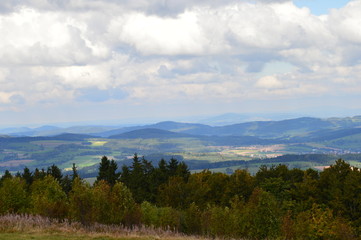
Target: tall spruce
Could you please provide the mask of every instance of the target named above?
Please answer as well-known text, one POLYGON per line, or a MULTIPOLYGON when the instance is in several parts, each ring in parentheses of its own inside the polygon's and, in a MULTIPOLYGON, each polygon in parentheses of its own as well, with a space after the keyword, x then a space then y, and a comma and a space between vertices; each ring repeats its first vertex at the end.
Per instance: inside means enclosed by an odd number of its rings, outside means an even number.
POLYGON ((103 156, 100 163, 99 168, 97 179, 97 182, 101 180, 105 180, 106 181, 112 186, 116 183, 117 180, 119 180, 120 173, 118 173, 116 172, 118 167, 116 162, 114 160, 110 160, 105 156, 103 156))
POLYGON ((175 176, 177 172, 178 164, 179 164, 178 160, 172 157, 167 165, 167 168, 169 172, 169 176, 175 176))
POLYGON ((4 174, 0 179, 0 187, 2 183, 2 182, 7 179, 11 179, 13 177, 11 173, 10 174, 9 170, 5 170, 4 174))
POLYGON ((54 164, 50 167, 48 167, 47 172, 47 174, 52 176, 53 177, 60 183, 63 177, 63 176, 60 169, 54 164))
POLYGON ((145 200, 144 195, 145 178, 144 173, 144 167, 141 160, 139 158, 137 154, 134 154, 132 164, 130 168, 130 172, 129 177, 130 177, 129 182, 129 188, 132 192, 133 195, 136 202, 139 203, 143 202, 145 200))
POLYGON ((47 175, 44 169, 38 170, 40 169, 36 168, 33 175, 34 179, 34 180, 41 179, 42 179, 47 175))
POLYGON ((25 167, 21 176, 26 182, 29 187, 32 183, 34 179, 33 175, 29 168, 27 167, 25 167))
POLYGON ((72 173, 74 173, 70 176, 72 176, 72 181, 76 180, 74 179, 80 176, 79 175, 77 171, 77 168, 75 163, 73 163, 72 169, 72 173))

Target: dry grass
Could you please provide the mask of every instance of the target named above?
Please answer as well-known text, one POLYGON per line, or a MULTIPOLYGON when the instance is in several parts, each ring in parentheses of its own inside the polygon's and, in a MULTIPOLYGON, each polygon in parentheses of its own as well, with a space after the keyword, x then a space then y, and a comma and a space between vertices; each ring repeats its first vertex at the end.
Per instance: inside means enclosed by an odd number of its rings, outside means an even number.
POLYGON ((117 225, 113 225, 93 224, 89 226, 85 226, 77 222, 71 222, 66 220, 62 221, 51 220, 51 219, 39 216, 29 215, 19 215, 7 214, 9 215, 0 216, 0 238, 12 240, 13 239, 30 239, 26 237, 32 236, 32 239, 65 239, 105 239, 125 239, 167 239, 172 240, 183 239, 200 239, 197 237, 187 236, 175 232, 141 226, 140 227, 128 228, 117 225))

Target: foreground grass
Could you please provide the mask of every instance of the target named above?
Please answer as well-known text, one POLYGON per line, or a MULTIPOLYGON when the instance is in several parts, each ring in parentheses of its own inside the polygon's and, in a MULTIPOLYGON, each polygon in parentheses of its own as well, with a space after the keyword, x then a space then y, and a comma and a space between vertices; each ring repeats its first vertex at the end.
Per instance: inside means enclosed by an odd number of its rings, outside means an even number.
POLYGON ((27 240, 31 239, 36 240, 82 240, 86 239, 93 240, 153 240, 157 239, 172 240, 199 239, 195 237, 189 236, 185 236, 181 234, 167 230, 158 229, 141 226, 135 227, 131 229, 118 225, 112 225, 94 224, 87 226, 81 225, 80 223, 76 222, 63 221, 63 222, 54 221, 50 219, 38 216, 28 215, 14 215, 11 214, 0 216, 0 240, 27 240))
MULTIPOLYGON (((56 234, 36 233, 0 233, 0 239, 5 240, 27 240, 31 239, 36 240, 79 240, 83 239, 96 240, 115 240, 116 238, 102 237, 93 237, 85 235, 63 234, 56 234)), ((127 238, 118 238, 116 239, 122 240, 127 238)))
POLYGON ((92 240, 154 240, 156 239, 175 240, 189 239, 185 237, 184 238, 166 237, 149 236, 147 237, 132 236, 124 237, 113 237, 97 235, 98 236, 86 235, 82 234, 58 233, 54 234, 48 233, 20 233, 17 232, 13 233, 0 233, 0 239, 3 240, 85 240, 83 239, 92 240))

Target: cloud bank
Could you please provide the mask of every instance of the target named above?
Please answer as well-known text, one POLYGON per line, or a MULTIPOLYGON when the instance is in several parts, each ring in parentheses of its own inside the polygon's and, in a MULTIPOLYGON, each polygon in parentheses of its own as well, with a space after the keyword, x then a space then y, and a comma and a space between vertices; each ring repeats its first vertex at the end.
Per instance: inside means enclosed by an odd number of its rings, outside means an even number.
POLYGON ((146 106, 150 104, 155 108, 161 108, 165 100, 177 106, 190 101, 196 101, 207 110, 206 104, 222 103, 226 105, 262 99, 266 101, 307 98, 311 96, 345 96, 344 104, 353 107, 347 96, 358 94, 360 89, 361 55, 361 16, 361 0, 350 1, 344 8, 331 10, 328 15, 314 16, 309 9, 296 7, 292 1, 282 0, 236 1, 212 1, 206 0, 198 1, 154 0, 150 1, 74 0, 70 1, 44 0, 29 0, 25 1, 3 0, 0 4, 0 27, 2 35, 0 39, 0 111, 23 111, 28 108, 50 106, 54 107, 99 103, 119 106, 130 105, 146 106), (273 73, 267 70, 279 66, 292 66, 279 69, 273 73))

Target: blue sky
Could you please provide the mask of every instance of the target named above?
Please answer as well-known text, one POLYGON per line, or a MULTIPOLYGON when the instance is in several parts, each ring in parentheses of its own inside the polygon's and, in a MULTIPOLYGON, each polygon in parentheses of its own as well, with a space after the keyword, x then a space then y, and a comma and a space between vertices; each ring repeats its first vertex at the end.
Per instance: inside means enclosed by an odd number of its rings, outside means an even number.
POLYGON ((1 0, 0 8, 0 127, 14 125, 34 125, 73 122, 99 123, 103 121, 125 123, 146 122, 162 120, 187 120, 233 112, 256 117, 260 115, 305 116, 349 116, 361 114, 361 56, 361 15, 361 0, 345 1, 303 0, 292 1, 288 0, 186 0, 182 1, 174 0, 127 0, 121 1, 109 0, 45 1, 29 0, 19 1, 1 0))
POLYGON ((306 7, 310 9, 313 14, 318 15, 328 14, 330 9, 339 9, 345 6, 351 0, 295 0, 294 3, 299 7, 306 7))

